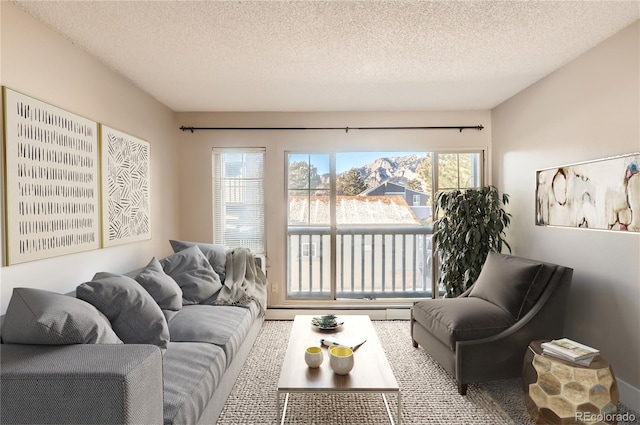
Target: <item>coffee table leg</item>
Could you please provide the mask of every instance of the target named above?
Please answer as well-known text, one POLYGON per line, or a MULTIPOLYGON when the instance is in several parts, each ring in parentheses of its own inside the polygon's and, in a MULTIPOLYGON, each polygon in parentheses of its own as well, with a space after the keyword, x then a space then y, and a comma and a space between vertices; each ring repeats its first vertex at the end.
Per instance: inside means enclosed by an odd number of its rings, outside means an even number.
POLYGON ((397 397, 397 424, 400 425, 401 423, 401 394, 398 390, 397 397))
MULTIPOLYGON (((385 406, 390 422, 391 425, 395 425, 393 418, 385 393, 381 393, 385 406)), ((401 411, 400 396, 400 392, 398 392, 397 395, 397 401, 398 405, 397 410, 397 424, 400 425, 401 421, 401 411)))
POLYGON ((285 400, 283 408, 282 415, 280 415, 280 398, 282 393, 279 390, 277 393, 277 419, 280 419, 280 424, 283 425, 286 417, 286 412, 290 393, 285 393, 285 400))

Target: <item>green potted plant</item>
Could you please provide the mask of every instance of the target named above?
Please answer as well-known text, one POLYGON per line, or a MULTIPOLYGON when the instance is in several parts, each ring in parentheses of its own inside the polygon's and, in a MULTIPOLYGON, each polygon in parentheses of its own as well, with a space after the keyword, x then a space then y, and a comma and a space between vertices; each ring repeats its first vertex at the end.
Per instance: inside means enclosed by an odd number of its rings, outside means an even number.
POLYGON ((439 254, 439 282, 445 289, 446 297, 455 297, 461 294, 475 282, 490 251, 501 252, 503 245, 512 251, 505 239, 505 231, 509 225, 511 215, 504 210, 504 205, 508 204, 510 197, 506 194, 500 195, 498 189, 492 185, 477 189, 453 190, 440 192, 436 195, 435 206, 435 217, 433 238, 439 254))

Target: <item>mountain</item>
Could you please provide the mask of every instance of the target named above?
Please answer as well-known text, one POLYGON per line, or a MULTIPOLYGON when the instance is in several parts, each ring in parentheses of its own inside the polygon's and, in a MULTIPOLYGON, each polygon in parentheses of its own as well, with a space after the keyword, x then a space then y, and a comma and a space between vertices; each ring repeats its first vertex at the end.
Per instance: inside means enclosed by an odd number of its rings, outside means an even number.
POLYGON ((416 171, 418 166, 425 158, 415 154, 402 157, 384 157, 377 159, 358 169, 362 178, 369 187, 375 187, 385 181, 390 181, 404 185, 410 180, 420 177, 416 171))
MULTIPOLYGON (((426 157, 415 154, 401 157, 381 157, 357 169, 362 179, 369 188, 376 187, 385 181, 389 181, 405 185, 408 181, 419 177, 416 171, 418 166, 426 157)), ((329 174, 325 174, 321 176, 323 181, 328 187, 329 178, 329 174)), ((339 176, 344 174, 348 171, 339 174, 339 176)))

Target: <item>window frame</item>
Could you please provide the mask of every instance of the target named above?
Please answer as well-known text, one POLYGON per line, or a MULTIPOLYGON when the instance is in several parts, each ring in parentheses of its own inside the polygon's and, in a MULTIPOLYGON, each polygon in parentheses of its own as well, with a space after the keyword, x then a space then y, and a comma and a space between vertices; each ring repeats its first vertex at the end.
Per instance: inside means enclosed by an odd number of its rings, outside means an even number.
MULTIPOLYGON (((285 273, 283 281, 283 293, 285 304, 297 303, 309 301, 339 305, 353 302, 353 300, 335 299, 337 283, 336 232, 337 225, 335 216, 336 210, 336 156, 341 153, 356 152, 354 149, 341 150, 345 147, 340 146, 340 150, 336 149, 319 151, 315 150, 286 149, 283 151, 284 159, 285 205, 286 218, 284 222, 285 241, 287 239, 289 224, 289 189, 288 185, 289 169, 289 155, 329 155, 330 161, 330 178, 329 187, 331 208, 330 209, 331 223, 319 225, 329 228, 331 237, 330 250, 331 295, 328 299, 325 293, 320 293, 317 297, 289 296, 289 290, 290 278, 288 272, 290 267, 287 242, 284 247, 285 273)), ((475 148, 443 149, 424 150, 420 149, 395 149, 391 151, 382 149, 374 150, 359 149, 357 152, 380 152, 380 153, 401 151, 414 152, 424 152, 431 155, 433 167, 432 174, 432 180, 433 194, 425 205, 431 207, 431 212, 435 211, 435 200, 437 192, 438 182, 437 162, 439 155, 452 154, 478 154, 478 177, 480 187, 491 183, 486 180, 488 163, 487 158, 488 149, 483 147, 475 148)), ((437 251, 432 248, 432 298, 438 298, 438 280, 437 251)), ((417 298, 391 298, 376 300, 366 300, 386 304, 390 301, 407 302, 417 298)))

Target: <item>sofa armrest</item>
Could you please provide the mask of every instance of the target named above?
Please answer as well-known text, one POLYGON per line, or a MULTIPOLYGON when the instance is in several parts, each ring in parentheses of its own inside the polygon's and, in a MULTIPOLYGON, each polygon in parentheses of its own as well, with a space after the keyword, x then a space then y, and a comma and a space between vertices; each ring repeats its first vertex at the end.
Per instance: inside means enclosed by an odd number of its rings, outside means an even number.
POLYGON ((10 344, 0 344, 0 423, 12 424, 163 424, 163 400, 162 355, 158 347, 151 345, 97 344, 53 346, 10 344))

